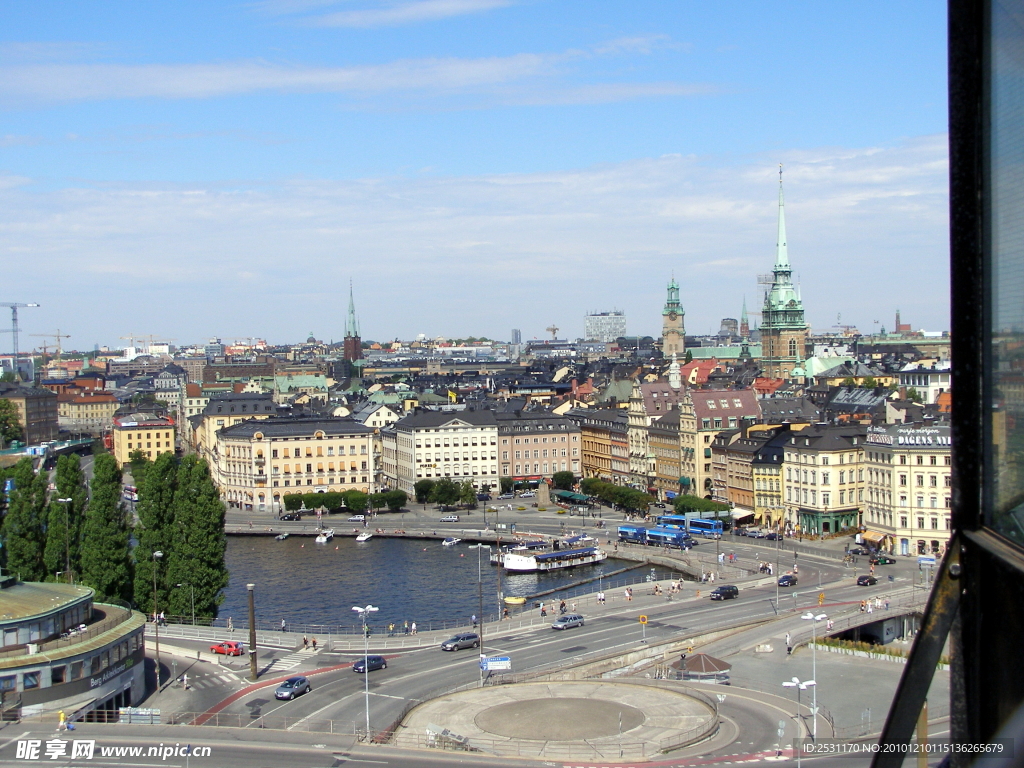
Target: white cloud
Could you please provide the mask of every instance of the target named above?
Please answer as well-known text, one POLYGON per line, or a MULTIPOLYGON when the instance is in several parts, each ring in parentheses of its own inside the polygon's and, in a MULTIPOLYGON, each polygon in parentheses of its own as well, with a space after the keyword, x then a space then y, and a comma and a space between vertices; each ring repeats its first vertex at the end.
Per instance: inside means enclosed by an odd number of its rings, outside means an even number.
POLYGON ((362 9, 340 11, 308 18, 307 22, 316 26, 331 27, 370 27, 393 26, 429 21, 489 11, 511 5, 513 0, 415 0, 411 2, 385 3, 362 9))
POLYGON ((944 137, 924 137, 892 147, 781 152, 743 159, 674 155, 562 172, 465 177, 374 178, 352 181, 298 179, 247 186, 112 186, 44 191, 0 181, 0 240, 12 255, 5 277, 8 292, 45 304, 33 322, 63 328, 78 305, 104 305, 104 313, 77 313, 75 336, 106 342, 136 327, 139 307, 145 307, 151 333, 201 340, 212 334, 262 335, 283 342, 313 331, 328 338, 341 336, 348 278, 353 277, 365 336, 380 339, 424 333, 469 334, 506 338, 512 326, 538 337, 552 321, 572 335, 581 333, 585 309, 625 308, 632 332, 657 334, 665 283, 673 270, 680 281, 690 331, 716 330, 721 316, 736 317, 745 294, 750 310, 758 309, 756 275, 770 270, 774 253, 778 159, 784 160, 790 253, 812 325, 830 327, 837 312, 866 331, 898 306, 914 327, 945 328, 948 321, 947 199, 944 137))

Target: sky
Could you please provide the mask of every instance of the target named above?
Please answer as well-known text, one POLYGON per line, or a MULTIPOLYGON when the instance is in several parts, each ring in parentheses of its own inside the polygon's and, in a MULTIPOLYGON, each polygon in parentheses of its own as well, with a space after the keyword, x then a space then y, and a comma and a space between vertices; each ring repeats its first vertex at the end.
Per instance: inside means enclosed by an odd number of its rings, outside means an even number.
MULTIPOLYGON (((65 332, 65 347, 87 350, 135 333, 188 343, 260 337, 274 344, 343 337, 350 281, 364 339, 485 336, 508 341, 513 327, 532 339, 554 324, 563 338, 581 337, 586 311, 624 310, 630 333, 659 336, 666 283, 678 279, 688 333, 714 333, 723 317, 738 317, 745 299, 754 324, 762 298, 757 279, 771 269, 775 253, 779 165, 783 164, 789 253, 812 329, 892 329, 896 308, 915 329, 949 329, 945 5, 933 1, 735 2, 583 0, 269 0, 157 3, 0 0, 0 301, 40 303, 19 313, 24 334, 65 332)), ((23 334, 22 350, 47 340, 23 334)))

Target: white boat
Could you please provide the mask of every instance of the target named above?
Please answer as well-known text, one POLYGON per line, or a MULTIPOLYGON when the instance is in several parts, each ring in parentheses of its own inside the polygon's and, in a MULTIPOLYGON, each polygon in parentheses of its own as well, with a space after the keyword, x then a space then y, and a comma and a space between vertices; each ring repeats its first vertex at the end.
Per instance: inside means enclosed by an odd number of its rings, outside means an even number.
POLYGON ((289 537, 289 533, 285 532, 275 536, 275 539, 279 541, 283 541, 289 537))
POLYGON ((333 539, 334 535, 333 529, 321 529, 315 539, 315 543, 324 544, 333 539))
POLYGON ((364 532, 357 535, 355 539, 356 542, 364 542, 370 539, 374 535, 369 532, 364 532))
POLYGON ((512 551, 506 553, 503 559, 503 566, 507 571, 522 572, 538 572, 555 570, 595 564, 607 559, 607 553, 598 547, 585 547, 574 549, 563 549, 538 553, 519 553, 512 551))
POLYGON ((461 540, 460 538, 452 537, 446 537, 442 542, 442 546, 453 546, 459 543, 461 540))

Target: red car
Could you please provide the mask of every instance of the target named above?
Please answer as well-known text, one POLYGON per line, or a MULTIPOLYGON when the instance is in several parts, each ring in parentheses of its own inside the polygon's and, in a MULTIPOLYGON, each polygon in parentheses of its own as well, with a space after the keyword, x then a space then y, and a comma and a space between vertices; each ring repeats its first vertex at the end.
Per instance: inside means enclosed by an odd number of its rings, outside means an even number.
POLYGON ((210 651, 216 654, 222 654, 230 656, 242 656, 245 652, 245 648, 243 643, 235 641, 226 641, 211 646, 210 651))

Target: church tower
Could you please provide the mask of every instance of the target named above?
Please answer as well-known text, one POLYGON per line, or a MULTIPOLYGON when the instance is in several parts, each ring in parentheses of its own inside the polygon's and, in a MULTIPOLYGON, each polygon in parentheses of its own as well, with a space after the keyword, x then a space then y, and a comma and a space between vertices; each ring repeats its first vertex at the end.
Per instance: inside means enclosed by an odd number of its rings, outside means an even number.
POLYGON ((355 312, 353 295, 351 281, 350 282, 350 296, 345 335, 343 343, 343 360, 351 362, 362 358, 361 341, 358 323, 355 312))
POLYGON ((762 315, 761 334, 763 375, 772 378, 788 379, 794 369, 805 360, 809 330, 805 322, 802 301, 792 282, 792 271, 788 256, 781 165, 780 166, 779 190, 778 239, 772 286, 766 295, 762 315))
POLYGON ((667 299, 663 312, 662 352, 665 357, 675 354, 682 356, 685 352, 685 330, 684 319, 685 313, 680 303, 679 296, 679 287, 673 276, 667 290, 667 299))
POLYGON ((739 336, 744 339, 749 338, 750 334, 749 322, 746 303, 744 295, 741 317, 739 327, 739 336))

